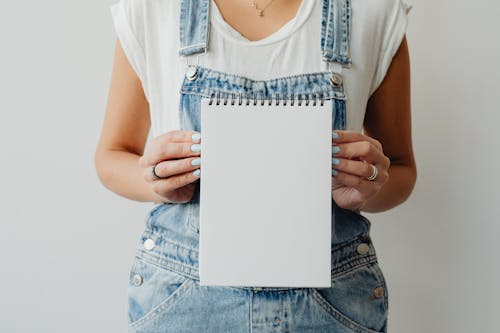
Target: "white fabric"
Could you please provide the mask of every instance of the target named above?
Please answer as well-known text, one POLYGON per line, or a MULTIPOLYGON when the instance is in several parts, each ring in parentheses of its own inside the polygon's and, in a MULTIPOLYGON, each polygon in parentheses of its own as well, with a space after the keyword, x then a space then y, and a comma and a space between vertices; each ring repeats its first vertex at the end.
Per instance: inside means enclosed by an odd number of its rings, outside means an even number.
MULTIPOLYGON (((130 63, 140 78, 150 105, 151 119, 151 135, 155 137, 171 130, 180 129, 179 113, 180 89, 185 72, 187 61, 218 70, 259 80, 327 70, 327 66, 320 55, 321 0, 303 0, 295 17, 274 33, 259 41, 249 41, 224 21, 214 1, 210 2, 210 21, 209 52, 199 57, 195 54, 184 58, 178 55, 179 0, 120 0, 110 6, 116 33, 130 63)), ((410 0, 352 0, 350 51, 353 63, 352 68, 343 70, 347 101, 347 130, 361 131, 367 103, 369 98, 383 80, 406 31, 409 13, 412 7, 410 0)))

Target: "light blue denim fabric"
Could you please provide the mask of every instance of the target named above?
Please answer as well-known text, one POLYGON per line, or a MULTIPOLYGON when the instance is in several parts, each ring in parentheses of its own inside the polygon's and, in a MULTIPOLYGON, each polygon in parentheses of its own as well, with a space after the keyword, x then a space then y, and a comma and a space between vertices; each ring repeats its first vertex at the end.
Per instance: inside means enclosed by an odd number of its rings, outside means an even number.
MULTIPOLYGON (((387 332, 388 306, 388 294, 385 278, 378 264, 375 249, 370 237, 371 222, 361 214, 340 207, 332 200, 332 288, 240 287, 200 286, 198 271, 199 209, 199 179, 191 202, 182 204, 166 203, 152 207, 145 219, 145 228, 137 244, 136 253, 130 272, 128 294, 128 314, 129 332, 145 333, 156 332, 232 332, 236 333, 301 332, 368 333, 387 332)), ((198 65, 196 75, 190 79, 186 75, 180 90, 181 98, 179 108, 181 129, 203 132, 200 126, 200 103, 203 98, 213 99, 215 103, 243 102, 274 103, 295 99, 296 103, 313 103, 332 98, 333 129, 346 129, 346 102, 343 84, 336 85, 330 82, 331 72, 306 73, 260 81, 204 67, 198 65)), ((349 54, 349 35, 351 8, 349 0, 322 0, 321 50, 322 60, 336 62, 347 68, 352 63, 349 54)), ((209 52, 208 35, 209 0, 181 0, 180 23, 180 56, 194 55, 209 52)), ((227 269, 231 270, 231 263, 227 262, 227 269)))

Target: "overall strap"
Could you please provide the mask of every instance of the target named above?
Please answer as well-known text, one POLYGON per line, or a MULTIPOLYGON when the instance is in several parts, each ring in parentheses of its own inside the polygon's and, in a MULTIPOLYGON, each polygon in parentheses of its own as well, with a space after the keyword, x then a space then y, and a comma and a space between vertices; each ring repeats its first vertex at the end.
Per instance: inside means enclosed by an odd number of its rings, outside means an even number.
POLYGON ((322 0, 321 38, 321 51, 323 60, 329 62, 336 62, 346 67, 350 67, 351 63, 351 59, 349 50, 351 17, 351 0, 322 0))
MULTIPOLYGON (((351 0, 322 0, 321 37, 321 48, 322 60, 329 62, 336 62, 348 67, 352 64, 349 50, 351 17, 351 0)), ((208 49, 210 0, 181 0, 180 8, 179 27, 179 54, 183 56, 200 53, 206 53, 208 49)))
POLYGON ((209 18, 209 10, 210 0, 180 0, 179 33, 179 55, 184 56, 199 53, 206 53, 208 48, 209 18))

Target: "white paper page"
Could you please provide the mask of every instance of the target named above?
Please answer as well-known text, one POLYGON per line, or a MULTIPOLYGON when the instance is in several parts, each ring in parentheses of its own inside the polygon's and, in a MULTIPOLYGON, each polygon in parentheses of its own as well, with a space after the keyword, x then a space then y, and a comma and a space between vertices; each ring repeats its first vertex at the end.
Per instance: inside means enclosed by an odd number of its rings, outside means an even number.
POLYGON ((208 99, 202 99, 201 114, 201 137, 200 220, 199 263, 200 285, 211 285, 278 287, 331 287, 331 164, 332 100, 325 100, 322 107, 318 101, 315 106, 297 105, 254 105, 230 105, 230 101, 225 105, 208 105, 208 99))

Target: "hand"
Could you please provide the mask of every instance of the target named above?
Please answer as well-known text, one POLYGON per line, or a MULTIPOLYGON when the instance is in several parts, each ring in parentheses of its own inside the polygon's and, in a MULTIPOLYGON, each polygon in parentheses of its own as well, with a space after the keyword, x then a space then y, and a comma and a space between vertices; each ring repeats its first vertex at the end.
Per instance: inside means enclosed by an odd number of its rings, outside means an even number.
POLYGON ((145 150, 144 154, 138 160, 140 167, 144 169, 144 178, 149 183, 156 194, 165 201, 169 202, 184 203, 190 201, 193 196, 195 188, 195 181, 199 179, 200 175, 200 153, 201 147, 200 142, 201 138, 199 133, 194 131, 172 130, 151 140, 145 150), (156 178, 152 173, 152 169, 155 164, 155 173, 163 179, 156 178))
POLYGON ((366 202, 378 193, 384 184, 388 181, 389 177, 388 169, 390 165, 390 159, 384 155, 382 147, 379 141, 370 137, 354 131, 347 131, 335 130, 332 135, 332 196, 339 207, 357 211, 361 210, 366 202), (378 174, 375 180, 371 181, 366 179, 374 172, 369 164, 373 164, 378 170, 378 174), (339 136, 335 139, 335 132, 339 136))

